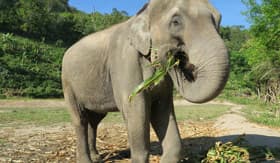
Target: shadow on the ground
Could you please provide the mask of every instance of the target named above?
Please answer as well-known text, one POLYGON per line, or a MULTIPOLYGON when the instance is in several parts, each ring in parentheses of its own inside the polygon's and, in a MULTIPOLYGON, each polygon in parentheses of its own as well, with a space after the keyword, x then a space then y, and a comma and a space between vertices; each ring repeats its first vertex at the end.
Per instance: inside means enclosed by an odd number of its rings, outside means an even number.
MULTIPOLYGON (((245 140, 238 142, 241 144, 234 144, 236 145, 247 148, 250 154, 250 159, 252 163, 257 162, 255 163, 266 161, 267 154, 271 153, 275 158, 276 161, 280 161, 280 145, 278 146, 275 144, 273 145, 270 143, 275 142, 280 143, 280 137, 274 137, 259 135, 247 135, 242 137, 242 139, 245 138, 245 140), (250 145, 249 142, 253 142, 256 143, 254 146, 250 145), (268 147, 271 146, 273 147, 268 147)), ((201 162, 202 159, 206 157, 206 154, 209 149, 214 146, 215 142, 219 141, 226 142, 230 141, 234 142, 242 136, 239 135, 229 135, 231 136, 215 137, 205 137, 189 138, 185 138, 182 140, 184 147, 185 159, 181 161, 184 163, 196 163, 201 162)), ((130 158, 130 153, 129 149, 125 149, 127 150, 116 151, 114 156, 107 158, 103 161, 110 161, 128 159, 130 158)), ((150 154, 156 156, 160 156, 162 153, 161 145, 157 142, 151 142, 151 149, 150 154)), ((102 155, 103 159, 107 154, 106 153, 102 155)))

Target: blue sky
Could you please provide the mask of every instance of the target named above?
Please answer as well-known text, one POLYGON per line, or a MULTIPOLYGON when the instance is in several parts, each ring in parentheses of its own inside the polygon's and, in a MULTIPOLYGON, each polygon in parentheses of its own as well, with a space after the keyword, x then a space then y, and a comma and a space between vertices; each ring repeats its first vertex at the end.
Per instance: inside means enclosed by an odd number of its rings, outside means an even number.
MULTIPOLYGON (((129 15, 133 15, 149 0, 134 0, 136 1, 130 0, 69 0, 69 4, 74 7, 85 12, 90 13, 94 11, 97 11, 103 13, 111 13, 112 9, 113 8, 117 8, 118 10, 122 10, 127 11, 129 15)), ((221 12, 223 17, 222 21, 222 25, 225 26, 238 25, 242 25, 246 27, 250 26, 248 22, 246 21, 246 17, 241 14, 241 12, 246 10, 246 7, 242 4, 241 0, 210 0, 211 3, 221 12)))

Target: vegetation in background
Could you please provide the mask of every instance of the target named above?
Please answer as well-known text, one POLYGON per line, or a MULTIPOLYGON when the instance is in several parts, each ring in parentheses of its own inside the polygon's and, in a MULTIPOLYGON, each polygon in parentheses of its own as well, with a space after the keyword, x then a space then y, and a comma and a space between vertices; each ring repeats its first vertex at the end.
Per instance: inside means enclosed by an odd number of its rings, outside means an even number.
POLYGON ((68 0, 0 0, 0 98, 22 97, 41 98, 55 98, 62 97, 61 83, 60 78, 61 66, 61 62, 65 49, 84 36, 90 33, 96 32, 112 25, 128 19, 128 16, 126 12, 115 9, 109 14, 103 14, 96 12, 89 14, 79 11, 68 5, 68 0))
MULTIPOLYGON (((61 83, 60 78, 61 62, 65 49, 87 34, 99 31, 129 18, 126 12, 113 9, 111 14, 103 14, 96 12, 88 14, 80 11, 68 5, 68 0, 0 0, 0 98, 20 97, 43 98, 57 98, 62 97, 61 83)), ((252 25, 248 30, 241 26, 221 27, 221 35, 229 49, 231 64, 231 72, 229 81, 223 93, 222 98, 246 105, 244 111, 250 120, 273 127, 280 127, 280 48, 280 0, 242 0, 248 9, 245 13, 252 25), (257 99, 261 99, 267 103, 262 103, 257 99)), ((57 108, 34 109, 28 108, 22 109, 9 108, 0 110, 0 127, 26 124, 47 125, 66 122, 70 122, 69 114, 65 109, 57 108)), ((259 147, 245 147, 230 143, 222 144, 218 143, 209 151, 206 160, 221 162, 244 156, 244 160, 248 159, 248 151, 250 154, 250 161, 255 162, 280 158, 279 149, 270 149, 259 147), (225 155, 230 152, 230 158, 225 155)), ((188 120, 192 121, 211 120, 227 112, 229 107, 221 105, 208 105, 208 107, 190 106, 186 109, 182 107, 175 109, 178 121, 188 120)), ((110 113, 104 121, 113 123, 121 121, 121 115, 117 113, 110 113)), ((6 139, 0 139, 0 145, 5 143, 6 139)), ((195 161, 201 162, 202 157, 195 161)))
POLYGON ((244 4, 248 7, 248 11, 244 13, 252 24, 250 31, 251 38, 246 42, 241 51, 247 59, 248 63, 251 68, 249 75, 249 79, 254 85, 255 90, 258 96, 263 99, 267 102, 276 103, 280 103, 280 18, 279 20, 280 14, 279 10, 280 4, 280 0, 262 0, 261 2, 254 0, 242 0, 244 4))
POLYGON ((232 26, 230 27, 222 27, 220 33, 228 49, 230 56, 231 68, 230 77, 225 89, 224 94, 224 96, 228 97, 245 96, 250 96, 253 92, 252 93, 253 88, 249 81, 247 80, 246 79, 246 74, 250 71, 250 67, 247 60, 243 54, 240 51, 243 45, 250 38, 248 30, 241 26, 232 26))
POLYGON ((65 49, 60 47, 45 44, 44 42, 33 41, 20 37, 13 36, 12 34, 0 34, 0 96, 5 97, 11 97, 15 96, 22 97, 22 96, 29 97, 45 98, 48 97, 62 97, 62 92, 60 78, 61 61, 65 49))
POLYGON ((279 104, 280 94, 280 50, 279 52, 280 44, 280 19, 279 21, 280 14, 279 9, 280 5, 280 1, 276 0, 262 0, 258 1, 254 0, 241 0, 246 5, 248 10, 244 12, 251 24, 250 29, 245 29, 239 26, 221 28, 221 35, 225 41, 230 53, 231 67, 231 76, 226 88, 225 95, 226 97, 235 96, 248 97, 256 95, 260 99, 268 103, 279 104))
POLYGON ((280 128, 280 115, 279 106, 271 104, 270 105, 266 104, 260 104, 258 105, 254 104, 250 104, 245 106, 244 107, 244 112, 246 113, 246 117, 250 120, 267 126, 278 128, 280 128))
MULTIPOLYGON (((82 37, 90 33, 96 32, 117 23, 124 21, 129 18, 126 12, 113 9, 111 14, 102 14, 98 12, 94 12, 89 14, 79 11, 68 4, 68 0, 0 0, 0 98, 22 97, 41 98, 53 98, 62 97, 61 83, 60 78, 61 60, 65 49, 82 37)), ((260 103, 257 99, 261 99, 267 103, 261 112, 267 113, 257 115, 269 119, 266 115, 274 114, 275 119, 279 120, 280 104, 280 54, 279 50, 280 46, 280 14, 279 10, 280 0, 242 0, 249 10, 243 12, 251 23, 251 27, 248 30, 241 26, 221 27, 221 35, 229 49, 231 64, 231 72, 229 81, 221 97, 225 99, 245 104, 260 103), (274 108, 272 112, 270 108, 274 108)))
POLYGON ((112 14, 103 14, 96 12, 89 14, 79 11, 72 7, 68 5, 68 0, 0 0, 0 31, 7 33, 13 33, 38 40, 44 40, 55 43, 57 41, 61 42, 65 45, 70 45, 78 40, 85 35, 90 33, 95 32, 117 23, 125 20, 129 17, 126 12, 113 9, 112 14))
POLYGON ((279 10, 280 4, 280 0, 241 0, 247 7, 247 11, 244 12, 251 24, 250 29, 245 29, 239 26, 222 28, 221 35, 225 41, 230 53, 231 67, 231 72, 229 81, 221 97, 223 99, 230 100, 234 102, 248 105, 244 110, 252 121, 271 126, 279 127, 280 113, 280 31, 280 14, 279 10))

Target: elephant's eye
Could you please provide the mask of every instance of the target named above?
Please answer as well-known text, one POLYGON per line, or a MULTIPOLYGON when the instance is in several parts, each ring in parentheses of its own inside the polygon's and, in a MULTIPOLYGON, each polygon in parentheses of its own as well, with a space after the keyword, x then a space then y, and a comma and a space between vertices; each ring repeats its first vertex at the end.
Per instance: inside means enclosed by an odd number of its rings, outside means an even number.
POLYGON ((175 27, 181 25, 182 23, 180 16, 176 15, 172 17, 171 22, 171 26, 175 27))
POLYGON ((171 19, 169 26, 169 28, 171 35, 178 37, 178 36, 182 30, 183 28, 183 24, 182 17, 178 15, 174 15, 171 19))

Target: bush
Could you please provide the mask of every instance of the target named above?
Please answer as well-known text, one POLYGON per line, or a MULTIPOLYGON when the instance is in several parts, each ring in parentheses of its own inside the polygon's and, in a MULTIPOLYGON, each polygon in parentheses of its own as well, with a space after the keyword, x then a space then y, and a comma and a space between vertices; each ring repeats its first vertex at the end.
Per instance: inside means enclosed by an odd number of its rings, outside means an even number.
POLYGON ((32 41, 28 39, 24 39, 20 37, 16 37, 10 34, 0 34, 0 97, 21 96, 33 97, 37 98, 50 97, 62 97, 61 83, 60 79, 61 63, 63 54, 65 49, 51 45, 48 45, 44 43, 32 41))

